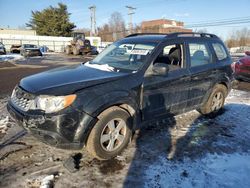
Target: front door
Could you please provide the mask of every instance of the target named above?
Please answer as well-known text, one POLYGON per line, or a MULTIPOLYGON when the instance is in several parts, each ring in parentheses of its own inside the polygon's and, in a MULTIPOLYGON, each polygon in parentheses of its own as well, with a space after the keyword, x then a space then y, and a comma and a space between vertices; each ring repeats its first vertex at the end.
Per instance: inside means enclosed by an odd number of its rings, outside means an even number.
POLYGON ((185 110, 187 103, 190 81, 190 76, 189 71, 186 67, 185 49, 183 44, 167 44, 162 47, 162 50, 158 56, 153 62, 151 67, 156 63, 166 63, 169 67, 169 71, 167 75, 161 75, 163 76, 147 73, 147 71, 144 78, 143 89, 143 95, 142 106, 143 116, 144 120, 148 120, 157 119, 161 118, 169 114, 176 114, 181 112, 185 110))

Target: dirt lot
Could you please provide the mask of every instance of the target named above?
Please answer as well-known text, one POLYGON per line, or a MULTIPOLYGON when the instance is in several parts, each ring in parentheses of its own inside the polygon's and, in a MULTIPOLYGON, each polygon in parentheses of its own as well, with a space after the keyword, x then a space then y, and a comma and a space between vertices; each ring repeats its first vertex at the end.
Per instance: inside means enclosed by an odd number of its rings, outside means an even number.
POLYGON ((234 87, 242 90, 232 90, 226 101, 225 110, 219 116, 212 118, 203 117, 196 110, 174 117, 170 118, 160 125, 152 125, 136 132, 135 136, 128 147, 122 155, 108 161, 98 161, 92 158, 84 151, 68 151, 53 148, 39 142, 29 134, 27 134, 11 120, 8 121, 8 114, 5 107, 11 90, 21 77, 57 66, 74 63, 78 63, 87 60, 78 57, 68 61, 66 56, 48 56, 40 60, 36 59, 29 62, 19 62, 21 67, 11 67, 0 70, 1 87, 0 108, 1 112, 0 117, 0 187, 38 187, 45 184, 60 188, 65 187, 167 187, 249 187, 250 183, 250 145, 249 141, 250 135, 250 83, 239 83, 234 87), (19 140, 11 140, 20 133, 19 140), (2 79, 6 77, 10 78, 3 82, 2 79), (36 62, 42 67, 34 66, 36 62))
POLYGON ((15 62, 6 62, 0 63, 0 78, 1 82, 0 89, 1 87, 0 94, 0 95, 7 94, 11 92, 14 87, 20 80, 22 78, 26 76, 40 72, 57 67, 62 66, 81 63, 81 62, 85 62, 92 58, 91 56, 83 58, 82 56, 68 56, 61 54, 49 54, 42 57, 33 57, 23 60, 19 60, 14 63, 15 62))

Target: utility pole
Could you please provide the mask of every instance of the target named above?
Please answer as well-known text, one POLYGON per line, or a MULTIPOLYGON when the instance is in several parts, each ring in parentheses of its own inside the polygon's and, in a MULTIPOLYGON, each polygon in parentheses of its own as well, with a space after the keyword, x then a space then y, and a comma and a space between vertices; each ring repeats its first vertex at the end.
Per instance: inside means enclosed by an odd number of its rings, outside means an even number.
POLYGON ((128 10, 128 15, 130 19, 129 27, 129 31, 131 35, 133 31, 133 24, 132 19, 132 15, 136 13, 133 11, 137 9, 136 8, 131 6, 126 6, 126 7, 128 10))
POLYGON ((90 18, 91 22, 91 27, 90 36, 96 36, 96 13, 95 15, 96 10, 96 6, 94 5, 92 6, 89 7, 89 8, 91 12, 90 18))

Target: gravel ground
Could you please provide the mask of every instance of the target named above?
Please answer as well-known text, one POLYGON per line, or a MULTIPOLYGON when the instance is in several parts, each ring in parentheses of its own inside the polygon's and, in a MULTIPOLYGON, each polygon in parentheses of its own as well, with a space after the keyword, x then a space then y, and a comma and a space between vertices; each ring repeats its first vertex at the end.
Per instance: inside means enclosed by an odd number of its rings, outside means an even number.
MULTIPOLYGON (((6 103, 9 97, 9 92, 1 93, 0 100, 0 187, 39 187, 42 185, 51 185, 57 188, 70 187, 166 187, 249 187, 250 182, 249 178, 250 170, 250 145, 249 141, 250 133, 250 96, 249 83, 240 83, 236 87, 249 91, 232 90, 227 99, 223 113, 213 118, 207 118, 200 115, 197 111, 193 111, 170 118, 165 123, 148 127, 137 131, 133 139, 127 149, 119 156, 114 159, 107 161, 99 161, 90 157, 84 149, 81 151, 71 151, 56 149, 46 145, 38 141, 33 137, 26 133, 9 118, 6 108, 6 103), (11 139, 21 133, 20 138, 11 142, 11 139)), ((13 73, 13 80, 18 80, 13 73)))
POLYGON ((47 70, 61 66, 71 65, 73 64, 77 64, 88 61, 88 60, 94 58, 91 56, 86 57, 80 56, 67 56, 63 54, 45 54, 44 56, 40 57, 32 57, 24 59, 19 59, 14 62, 12 61, 1 61, 1 54, 0 57, 0 79, 1 81, 0 86, 1 90, 0 91, 0 95, 7 94, 9 94, 18 82, 24 77, 30 75, 47 70))

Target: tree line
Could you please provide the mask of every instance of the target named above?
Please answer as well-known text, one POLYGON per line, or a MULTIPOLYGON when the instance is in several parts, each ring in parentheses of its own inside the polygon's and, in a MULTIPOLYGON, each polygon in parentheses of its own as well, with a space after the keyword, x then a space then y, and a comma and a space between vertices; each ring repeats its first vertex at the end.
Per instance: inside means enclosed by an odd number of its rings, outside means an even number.
MULTIPOLYGON (((36 31, 38 35, 53 36, 60 36, 67 37, 71 36, 73 31, 76 27, 74 23, 70 22, 69 18, 70 14, 67 9, 67 5, 59 2, 57 7, 51 6, 40 11, 32 11, 32 15, 30 21, 25 25, 28 27, 36 31)), ((114 41, 124 37, 128 34, 126 27, 125 22, 120 12, 114 12, 110 17, 108 22, 102 26, 97 28, 98 36, 100 36, 103 41, 114 41)), ((84 31, 87 36, 90 31, 85 28, 79 29, 84 31)))
POLYGON ((246 28, 242 28, 244 29, 236 30, 232 31, 227 40, 225 41, 228 48, 243 46, 250 46, 250 29, 246 28))

